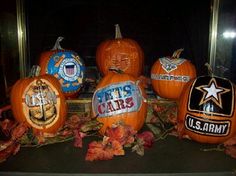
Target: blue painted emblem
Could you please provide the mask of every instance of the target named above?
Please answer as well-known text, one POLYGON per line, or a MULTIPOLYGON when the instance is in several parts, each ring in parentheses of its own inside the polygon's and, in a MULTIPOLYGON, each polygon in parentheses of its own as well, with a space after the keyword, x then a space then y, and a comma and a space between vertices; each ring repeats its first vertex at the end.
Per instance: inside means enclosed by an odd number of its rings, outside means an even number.
POLYGON ((48 63, 47 68, 47 73, 52 75, 56 77, 59 81, 62 87, 62 91, 65 93, 76 92, 80 89, 83 83, 85 68, 84 64, 82 60, 78 55, 77 53, 70 51, 60 51, 51 56, 48 63))

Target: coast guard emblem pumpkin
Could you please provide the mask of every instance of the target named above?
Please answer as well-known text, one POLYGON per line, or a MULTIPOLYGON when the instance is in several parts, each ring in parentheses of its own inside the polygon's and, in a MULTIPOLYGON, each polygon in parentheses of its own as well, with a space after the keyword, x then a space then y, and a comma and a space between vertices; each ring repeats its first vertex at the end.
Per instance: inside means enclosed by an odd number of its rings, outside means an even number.
POLYGON ((38 76, 21 79, 16 82, 12 88, 10 100, 11 100, 11 106, 14 117, 18 122, 25 122, 28 126, 33 128, 35 131, 39 131, 51 133, 56 133, 59 128, 64 124, 67 112, 67 107, 66 102, 59 83, 57 79, 50 75, 41 75, 43 76, 38 76))
POLYGON ((174 52, 172 57, 164 57, 157 60, 152 67, 151 72, 151 80, 152 86, 154 90, 160 97, 169 99, 173 99, 177 100, 179 98, 182 91, 186 83, 192 79, 196 77, 196 70, 194 65, 189 61, 185 59, 179 57, 183 49, 180 49, 174 52))
POLYGON ((206 76, 202 76, 197 78, 188 84, 183 91, 180 100, 178 115, 178 130, 181 136, 182 135, 186 134, 192 139, 199 142, 206 143, 220 143, 231 137, 236 134, 236 119, 235 92, 235 88, 234 84, 230 81, 226 79, 218 77, 206 76))
POLYGON ((51 51, 46 51, 42 53, 40 57, 39 64, 41 68, 41 74, 50 74, 57 78, 61 84, 62 90, 64 94, 67 98, 70 98, 75 97, 82 86, 84 77, 85 69, 84 63, 77 53, 73 51, 61 49, 60 42, 63 38, 59 37, 56 42, 55 46, 54 47, 51 51))
POLYGON ((110 71, 98 84, 93 96, 92 103, 92 108, 93 116, 97 116, 99 122, 103 123, 103 127, 99 130, 103 135, 107 127, 111 127, 113 124, 122 123, 129 125, 135 130, 139 130, 143 126, 145 119, 147 111, 146 95, 142 87, 137 84, 137 80, 132 76, 124 73, 117 73, 110 71))

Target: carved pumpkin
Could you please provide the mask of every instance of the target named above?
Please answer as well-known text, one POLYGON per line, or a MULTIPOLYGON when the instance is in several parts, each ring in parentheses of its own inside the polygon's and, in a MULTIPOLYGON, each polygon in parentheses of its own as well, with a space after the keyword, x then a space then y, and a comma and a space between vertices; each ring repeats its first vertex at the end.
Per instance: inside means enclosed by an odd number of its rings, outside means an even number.
POLYGON ((185 59, 181 58, 179 58, 180 54, 183 50, 184 49, 180 49, 176 51, 175 51, 172 57, 164 57, 157 60, 152 67, 151 72, 151 80, 152 86, 154 90, 160 97, 164 98, 177 100, 179 98, 182 91, 187 82, 196 77, 196 70, 194 65, 189 61, 185 59))
POLYGON ((55 45, 52 50, 48 51, 42 52, 39 59, 39 64, 41 68, 41 75, 46 74, 50 74, 57 78, 61 84, 62 90, 66 98, 75 98, 83 84, 85 68, 84 64, 82 60, 76 52, 69 50, 62 49, 60 45, 60 41, 62 41, 63 37, 59 37, 56 42, 55 45))
POLYGON ((207 143, 220 143, 231 137, 236 134, 236 118, 235 91, 235 87, 232 82, 226 79, 218 77, 210 76, 202 76, 193 80, 187 84, 181 95, 179 106, 178 115, 178 129, 180 136, 184 135, 188 135, 192 139, 198 142, 207 143))
POLYGON ((144 60, 144 55, 143 51, 137 42, 131 39, 127 38, 122 38, 120 30, 118 23, 116 26, 115 24, 116 30, 116 34, 115 39, 106 40, 101 43, 98 47, 96 53, 96 60, 97 66, 102 75, 106 75, 109 71, 109 68, 114 67, 119 69, 126 73, 130 74, 136 77, 140 76, 143 70, 144 60))
POLYGON ((16 82, 12 88, 10 98, 12 111, 15 118, 18 122, 25 122, 28 126, 33 128, 35 132, 39 132, 56 133, 59 128, 64 124, 67 112, 67 107, 66 102, 59 83, 57 79, 51 75, 42 75, 40 76, 30 77, 21 79, 16 82))
POLYGON ((143 126, 145 119, 147 111, 146 95, 143 88, 138 84, 137 80, 132 76, 128 74, 122 73, 118 73, 110 71, 106 76, 104 76, 98 84, 94 93, 92 101, 92 109, 93 115, 98 117, 99 122, 103 123, 103 126, 100 131, 103 135, 107 127, 111 127, 113 124, 122 123, 132 126, 135 130, 139 130, 143 126))

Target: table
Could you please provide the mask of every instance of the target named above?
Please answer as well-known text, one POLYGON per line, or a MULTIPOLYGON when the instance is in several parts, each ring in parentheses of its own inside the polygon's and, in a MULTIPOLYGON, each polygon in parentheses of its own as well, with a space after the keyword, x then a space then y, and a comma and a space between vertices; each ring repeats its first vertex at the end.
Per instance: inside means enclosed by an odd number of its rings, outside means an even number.
POLYGON ((37 148, 21 148, 20 152, 16 155, 11 157, 5 162, 0 164, 0 175, 9 176, 26 176, 28 175, 33 176, 50 175, 54 176, 57 175, 64 176, 87 175, 93 174, 102 175, 106 174, 113 175, 119 175, 123 174, 132 175, 145 175, 143 174, 152 175, 236 175, 236 160, 227 155, 223 152, 215 151, 202 151, 201 149, 213 148, 215 145, 197 143, 186 139, 179 139, 173 136, 169 136, 166 138, 155 142, 152 148, 145 150, 145 156, 140 156, 133 152, 131 152, 131 148, 127 148, 125 156, 115 156, 112 160, 104 161, 93 161, 95 162, 85 161, 85 157, 88 143, 93 140, 97 140, 96 137, 86 137, 82 149, 73 147, 73 141, 49 145, 37 148))

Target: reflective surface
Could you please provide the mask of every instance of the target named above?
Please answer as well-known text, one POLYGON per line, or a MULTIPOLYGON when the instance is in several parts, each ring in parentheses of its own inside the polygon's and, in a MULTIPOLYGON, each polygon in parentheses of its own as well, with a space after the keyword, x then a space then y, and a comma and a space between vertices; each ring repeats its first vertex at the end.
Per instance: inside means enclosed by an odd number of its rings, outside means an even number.
POLYGON ((5 104, 5 100, 9 95, 10 88, 15 82, 19 77, 19 58, 17 36, 17 24, 16 5, 14 0, 8 0, 10 1, 5 1, 1 2, 0 11, 0 93, 0 105, 5 104))
POLYGON ((215 69, 214 71, 216 75, 220 76, 225 77, 232 80, 235 84, 236 80, 236 28, 236 1, 234 0, 221 0, 219 6, 218 22, 217 43, 215 61, 215 69))

